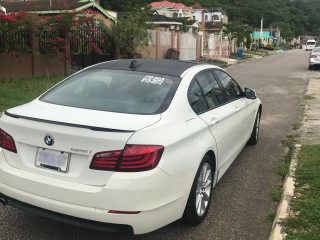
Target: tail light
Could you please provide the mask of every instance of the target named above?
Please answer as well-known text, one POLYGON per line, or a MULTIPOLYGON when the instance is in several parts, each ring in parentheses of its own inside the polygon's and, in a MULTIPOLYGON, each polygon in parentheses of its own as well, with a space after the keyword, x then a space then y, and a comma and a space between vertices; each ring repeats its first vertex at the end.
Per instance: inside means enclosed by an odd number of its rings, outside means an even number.
POLYGON ((90 167, 91 169, 104 170, 115 170, 116 165, 119 158, 121 154, 121 151, 110 151, 106 152, 102 152, 95 154, 91 163, 90 167))
POLYGON ((17 153, 17 152, 14 140, 9 134, 4 131, 5 130, 0 129, 0 147, 7 150, 12 152, 17 153))
POLYGON ((317 58, 317 55, 313 54, 312 55, 311 53, 310 58, 317 58))
POLYGON ((151 170, 157 166, 163 153, 164 147, 157 145, 126 145, 123 151, 114 151, 102 152, 95 154, 91 163, 90 168, 100 170, 107 170, 123 172, 134 172, 151 170))

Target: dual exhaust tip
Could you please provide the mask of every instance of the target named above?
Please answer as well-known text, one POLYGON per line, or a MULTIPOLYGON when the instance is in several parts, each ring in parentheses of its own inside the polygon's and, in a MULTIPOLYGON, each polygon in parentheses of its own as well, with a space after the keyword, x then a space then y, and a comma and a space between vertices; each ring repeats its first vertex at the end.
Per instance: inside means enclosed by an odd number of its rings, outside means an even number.
POLYGON ((0 203, 4 204, 2 205, 7 205, 9 200, 6 199, 2 197, 0 197, 0 203))

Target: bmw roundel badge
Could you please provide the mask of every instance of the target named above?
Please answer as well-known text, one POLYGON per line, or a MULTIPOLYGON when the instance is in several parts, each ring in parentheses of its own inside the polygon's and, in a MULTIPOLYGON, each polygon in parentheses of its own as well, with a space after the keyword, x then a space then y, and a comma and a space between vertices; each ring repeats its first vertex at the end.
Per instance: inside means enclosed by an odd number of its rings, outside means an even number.
POLYGON ((54 140, 52 136, 51 135, 47 135, 44 137, 44 141, 48 146, 52 146, 54 144, 54 140))

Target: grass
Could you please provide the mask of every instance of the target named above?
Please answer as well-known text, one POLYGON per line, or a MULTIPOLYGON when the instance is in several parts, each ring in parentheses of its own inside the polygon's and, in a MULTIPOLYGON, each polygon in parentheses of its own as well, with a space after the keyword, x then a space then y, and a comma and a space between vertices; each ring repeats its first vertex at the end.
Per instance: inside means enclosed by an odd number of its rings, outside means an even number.
POLYGON ((227 63, 221 60, 217 59, 208 59, 204 58, 202 59, 198 62, 212 64, 218 66, 222 68, 226 68, 228 65, 227 63))
POLYGON ((268 55, 268 51, 260 49, 259 49, 255 51, 251 50, 246 51, 245 53, 257 55, 264 56, 268 55))
POLYGON ((275 188, 271 194, 272 200, 275 202, 279 202, 281 199, 283 191, 282 186, 283 185, 280 185, 276 188, 275 188))
POLYGON ((2 112, 9 108, 23 104, 32 100, 39 96, 42 93, 63 79, 63 76, 44 76, 46 77, 24 78, 4 79, 0 79, 0 112, 2 112))
POLYGON ((290 134, 292 135, 288 135, 285 140, 282 140, 282 145, 288 149, 288 151, 286 155, 281 158, 277 168, 277 172, 281 177, 283 180, 287 176, 289 169, 290 164, 294 149, 295 143, 296 142, 295 139, 300 135, 294 134, 290 134))
POLYGON ((300 122, 292 124, 292 128, 293 130, 297 130, 303 125, 301 124, 303 123, 300 122))
POLYGON ((308 101, 314 99, 315 97, 311 95, 304 95, 303 98, 304 101, 308 101))
POLYGON ((298 161, 295 175, 296 179, 295 189, 295 193, 294 197, 291 201, 291 212, 290 216, 284 224, 286 233, 287 235, 286 240, 314 240, 319 239, 320 233, 320 163, 319 159, 320 153, 320 145, 303 145, 298 156, 298 161))
MULTIPOLYGON (((295 146, 296 140, 299 136, 298 134, 290 134, 292 135, 287 135, 286 139, 285 139, 281 141, 283 147, 285 147, 287 151, 285 155, 281 157, 280 161, 277 165, 276 171, 280 178, 279 182, 275 186, 272 192, 271 193, 271 199, 275 202, 279 203, 282 197, 283 191, 283 182, 285 179, 289 171, 290 165, 294 150, 295 146)), ((276 213, 271 213, 267 218, 273 221, 275 216, 276 216, 276 213)), ((300 127, 300 124, 293 124, 293 130, 299 129, 297 128, 300 127)))

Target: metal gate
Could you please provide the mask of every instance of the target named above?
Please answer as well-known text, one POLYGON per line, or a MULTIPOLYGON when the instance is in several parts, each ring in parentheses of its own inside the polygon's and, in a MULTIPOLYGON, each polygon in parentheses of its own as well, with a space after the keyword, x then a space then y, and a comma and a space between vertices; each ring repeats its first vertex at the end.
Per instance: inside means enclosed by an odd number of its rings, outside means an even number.
POLYGON ((230 55, 229 48, 229 42, 227 38, 226 38, 221 34, 211 34, 208 36, 203 36, 203 42, 202 46, 203 46, 202 54, 203 56, 214 57, 227 57, 230 55))
POLYGON ((192 34, 188 33, 182 33, 181 38, 180 58, 180 60, 196 60, 196 45, 197 39, 192 34))
POLYGON ((115 48, 114 43, 104 28, 96 28, 95 31, 82 30, 78 30, 80 34, 74 34, 76 35, 70 42, 71 61, 75 67, 81 69, 89 66, 94 64, 115 59, 115 48), (85 35, 89 37, 85 40, 82 38, 76 37, 79 36, 83 36, 85 35))

